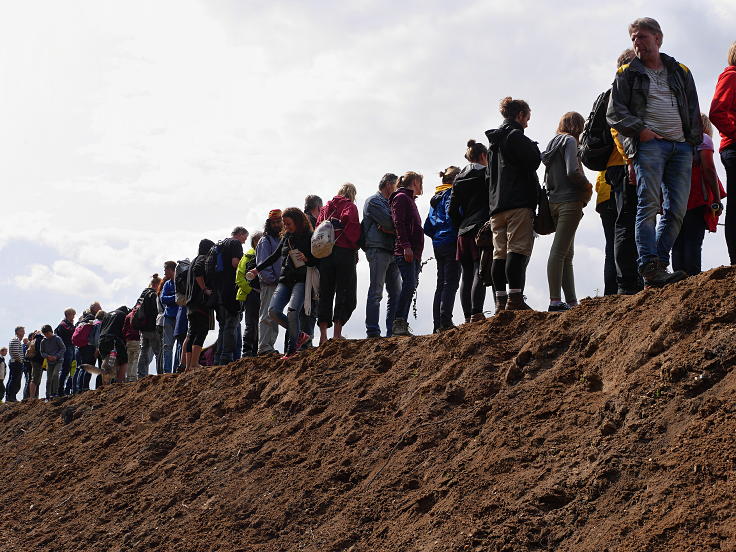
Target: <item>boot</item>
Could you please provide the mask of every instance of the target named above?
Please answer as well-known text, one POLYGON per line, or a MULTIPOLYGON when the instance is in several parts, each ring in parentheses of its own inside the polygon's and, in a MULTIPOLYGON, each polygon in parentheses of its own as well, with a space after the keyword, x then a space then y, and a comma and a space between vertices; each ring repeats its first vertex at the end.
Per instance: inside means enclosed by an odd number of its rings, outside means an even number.
POLYGON ((501 311, 506 310, 508 295, 503 295, 505 296, 496 296, 495 299, 495 313, 497 314, 501 311))
POLYGON ((392 334, 394 336, 414 336, 410 333, 408 323, 407 321, 403 319, 398 318, 393 321, 392 334))
POLYGON ((640 272, 644 280, 645 286, 660 288, 672 283, 682 280, 688 276, 684 271, 676 271, 673 273, 668 272, 666 265, 660 261, 648 261, 641 269, 640 272))
POLYGON ((476 313, 471 315, 470 320, 472 322, 477 322, 485 320, 485 316, 482 312, 480 313, 476 313))
POLYGON ((510 293, 509 292, 505 310, 534 310, 525 303, 523 293, 521 292, 517 292, 513 293, 510 293))

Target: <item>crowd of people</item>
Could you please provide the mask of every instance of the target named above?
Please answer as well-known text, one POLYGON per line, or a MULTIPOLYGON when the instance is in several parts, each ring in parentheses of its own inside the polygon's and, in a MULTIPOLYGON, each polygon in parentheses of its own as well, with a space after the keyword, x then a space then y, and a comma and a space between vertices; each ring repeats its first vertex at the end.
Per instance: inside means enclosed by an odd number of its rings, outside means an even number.
MULTIPOLYGON (((633 47, 620 55, 612 88, 599 96, 587 121, 579 112, 565 112, 544 151, 525 133, 533 111, 526 101, 507 97, 500 102, 501 126, 485 132, 489 146, 471 139, 466 143, 465 167, 450 166, 440 174, 427 216, 422 220, 415 201, 424 191, 424 176, 411 170, 402 175, 385 174, 358 214, 356 186, 346 182, 326 204, 317 195, 306 196, 304 208, 272 209, 265 218, 263 230, 252 235, 240 225, 223 241, 201 240, 195 258, 163 263, 163 279, 155 274, 132 308, 123 305, 106 313, 96 301, 77 318, 75 309, 67 309, 57 327, 46 325, 26 337, 24 327, 18 326, 8 348, 0 349, 0 383, 9 372, 5 401, 15 402, 24 378, 23 398, 38 396, 42 373, 46 371, 46 398, 86 391, 94 374, 99 384, 130 381, 146 376, 155 357, 157 374, 181 371, 202 365, 204 342, 217 323, 218 332, 210 363, 224 365, 243 356, 276 355, 286 359, 328 340, 330 327, 333 339, 342 339, 343 328, 358 306, 356 266, 360 249, 365 251, 370 277, 365 307, 366 338, 412 335, 407 320, 422 268, 425 235, 430 237, 438 271, 432 314, 435 333, 454 329, 453 311, 458 290, 465 324, 484 320, 487 287, 492 290, 496 311, 530 309, 524 298, 526 272, 536 235, 548 217, 554 234, 547 262, 550 312, 561 312, 577 306, 573 260, 576 230, 594 190, 605 238, 604 294, 635 294, 646 286, 661 287, 701 272, 701 247, 706 229, 714 233, 726 193, 718 179, 714 161, 713 124, 721 133, 720 153, 729 185, 736 182, 736 42, 728 50, 728 65, 719 78, 708 118, 700 109, 693 75, 688 67, 660 51, 664 33, 652 18, 639 18, 628 27, 633 47), (388 298, 383 329, 379 317, 384 290, 388 298), (595 185, 588 181, 582 166, 598 171, 595 185), (283 354, 276 351, 279 328, 284 328, 283 354), (543 164, 544 188, 536 173, 543 164)), ((725 233, 730 263, 736 263, 736 209, 727 210, 725 233)))

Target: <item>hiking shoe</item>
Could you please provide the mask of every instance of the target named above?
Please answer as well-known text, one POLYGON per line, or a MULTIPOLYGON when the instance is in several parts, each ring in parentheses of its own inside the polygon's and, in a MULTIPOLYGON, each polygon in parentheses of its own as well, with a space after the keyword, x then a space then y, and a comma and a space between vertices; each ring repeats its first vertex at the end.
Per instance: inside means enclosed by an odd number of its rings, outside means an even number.
POLYGON ((505 296, 496 296, 495 299, 495 312, 496 314, 500 312, 501 311, 506 310, 508 295, 503 295, 505 296))
POLYGON ((566 303, 565 302, 561 302, 561 303, 554 305, 549 305, 548 310, 548 312, 561 312, 565 311, 570 310, 571 307, 566 303))
POLYGON ((471 315, 470 320, 472 322, 477 322, 482 321, 486 319, 485 315, 481 312, 482 313, 476 313, 471 315))
POLYGON ((393 336, 414 336, 410 331, 407 320, 396 318, 393 323, 392 332, 393 336))
POLYGON ((447 322, 443 323, 437 328, 436 333, 441 333, 445 331, 451 330, 456 328, 456 326, 450 321, 451 322, 447 322))
POLYGON ((642 268, 640 272, 646 286, 659 288, 682 280, 688 277, 686 272, 678 270, 673 273, 669 272, 665 264, 659 261, 648 261, 642 268))
POLYGON ((509 293, 505 310, 534 310, 525 303, 525 298, 521 292, 514 293, 509 293))

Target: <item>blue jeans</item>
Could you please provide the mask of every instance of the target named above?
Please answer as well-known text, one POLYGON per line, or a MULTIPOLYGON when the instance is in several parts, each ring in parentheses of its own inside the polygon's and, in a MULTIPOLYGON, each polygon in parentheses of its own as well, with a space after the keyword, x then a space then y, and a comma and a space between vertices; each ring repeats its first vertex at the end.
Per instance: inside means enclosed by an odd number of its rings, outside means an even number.
POLYGON ((403 256, 395 255, 395 261, 400 273, 402 280, 401 290, 396 311, 396 319, 407 320, 413 296, 418 284, 418 277, 422 267, 418 259, 410 263, 406 262, 403 256))
POLYGON ((163 373, 172 373, 174 333, 176 318, 164 317, 163 334, 163 373))
POLYGON ((453 243, 453 248, 446 250, 435 248, 434 251, 437 264, 437 281, 433 307, 433 315, 434 329, 452 327, 452 317, 455 301, 460 279, 460 262, 456 260, 456 251, 453 243))
POLYGON ((286 349, 286 354, 290 354, 295 351, 298 338, 301 332, 300 327, 300 314, 303 310, 305 291, 305 282, 291 284, 279 283, 273 296, 269 308, 269 315, 272 320, 288 330, 288 341, 286 349), (282 311, 288 306, 287 315, 282 311))
POLYGON ((661 261, 665 266, 669 264, 670 251, 679 233, 683 218, 686 212, 690 189, 693 153, 693 146, 685 142, 673 142, 666 140, 653 139, 639 144, 639 148, 634 159, 634 166, 637 178, 637 190, 638 200, 635 231, 639 268, 652 261, 661 261), (657 225, 657 214, 661 204, 663 213, 657 225))
POLYGON ((365 251, 370 271, 370 281, 367 298, 366 309, 366 332, 369 337, 380 336, 381 331, 379 325, 380 307, 384 286, 385 286, 388 296, 386 318, 386 336, 390 337, 392 333, 392 326, 396 313, 396 307, 401 288, 401 277, 392 252, 378 248, 370 248, 365 251))
POLYGON ((158 358, 161 353, 161 341, 159 337, 158 331, 155 329, 151 331, 141 331, 140 334, 141 352, 140 352, 137 370, 138 379, 142 379, 149 375, 149 366, 154 357, 158 358))
POLYGON ((215 365, 219 366, 228 364, 233 362, 236 345, 236 333, 239 333, 238 326, 240 319, 240 311, 231 312, 226 306, 218 306, 217 316, 219 332, 216 347, 216 353, 214 361, 215 365))

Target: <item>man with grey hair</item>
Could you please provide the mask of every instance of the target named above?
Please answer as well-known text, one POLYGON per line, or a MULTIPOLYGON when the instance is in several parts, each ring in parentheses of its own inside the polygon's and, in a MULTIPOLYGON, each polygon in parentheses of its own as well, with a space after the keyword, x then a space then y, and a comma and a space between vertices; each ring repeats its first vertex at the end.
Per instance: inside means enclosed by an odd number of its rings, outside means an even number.
POLYGON ((664 36, 659 25, 653 18, 639 18, 629 25, 629 32, 636 58, 619 68, 613 83, 607 113, 608 123, 622 135, 631 178, 636 181, 638 198, 635 231, 639 271, 647 286, 660 287, 685 278, 686 274, 681 271, 670 273, 667 269, 673 244, 678 235, 687 206, 689 196, 693 150, 702 140, 702 128, 697 93, 692 74, 688 68, 671 57, 659 51, 664 36), (657 215, 661 205, 662 215, 657 225, 657 215))
POLYGON ((388 295, 386 319, 386 336, 391 337, 396 307, 401 288, 401 278, 394 256, 395 232, 388 199, 396 189, 398 177, 392 173, 386 173, 380 180, 378 192, 367 199, 364 205, 362 227, 366 257, 369 265, 370 277, 366 308, 366 333, 369 338, 381 336, 379 321, 380 309, 384 286, 388 295))
POLYGON ((237 339, 240 334, 239 325, 241 316, 240 305, 236 298, 237 294, 237 287, 235 283, 235 273, 243 253, 243 244, 247 240, 249 233, 243 226, 237 226, 231 233, 231 237, 218 243, 218 253, 221 257, 222 267, 211 272, 208 267, 209 263, 206 263, 206 270, 212 273, 206 277, 215 280, 206 284, 217 291, 218 299, 216 313, 219 329, 216 346, 215 365, 226 365, 234 360, 236 350, 239 350, 237 339))

